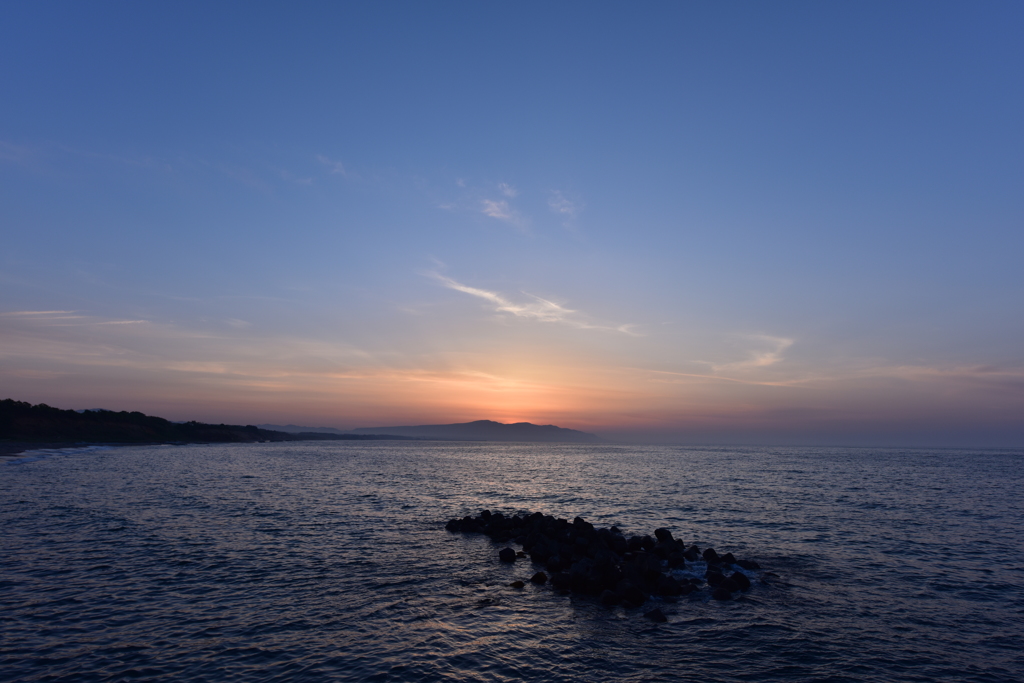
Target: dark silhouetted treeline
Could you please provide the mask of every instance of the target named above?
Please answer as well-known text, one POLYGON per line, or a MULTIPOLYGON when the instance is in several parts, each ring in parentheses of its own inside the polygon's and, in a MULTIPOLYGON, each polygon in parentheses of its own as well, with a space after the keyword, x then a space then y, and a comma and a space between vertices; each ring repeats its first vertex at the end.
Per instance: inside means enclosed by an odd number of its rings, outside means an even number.
POLYGON ((163 418, 146 415, 140 412, 90 410, 82 412, 58 409, 44 404, 33 405, 29 403, 5 399, 0 402, 0 441, 34 442, 103 443, 235 443, 271 441, 338 440, 359 440, 402 437, 391 437, 319 433, 288 433, 261 429, 252 425, 245 426, 220 424, 216 425, 197 422, 174 423, 163 418))

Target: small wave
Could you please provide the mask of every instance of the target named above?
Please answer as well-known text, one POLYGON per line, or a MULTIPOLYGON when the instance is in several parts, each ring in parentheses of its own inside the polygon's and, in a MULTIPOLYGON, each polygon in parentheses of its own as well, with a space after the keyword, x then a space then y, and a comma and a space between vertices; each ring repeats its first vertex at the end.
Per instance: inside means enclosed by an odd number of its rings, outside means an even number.
POLYGON ((88 446, 79 446, 64 448, 49 448, 28 450, 14 456, 2 463, 4 465, 13 465, 24 464, 41 460, 54 456, 61 455, 74 455, 85 454, 114 448, 114 446, 100 445, 92 445, 88 446))

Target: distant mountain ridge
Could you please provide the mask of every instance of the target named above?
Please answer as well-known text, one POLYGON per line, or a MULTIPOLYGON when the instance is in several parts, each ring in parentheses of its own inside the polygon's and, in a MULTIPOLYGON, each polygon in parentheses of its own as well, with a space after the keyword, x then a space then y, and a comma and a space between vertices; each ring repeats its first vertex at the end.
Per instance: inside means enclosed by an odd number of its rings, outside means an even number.
POLYGON ((595 443, 601 441, 600 437, 590 433, 549 425, 537 425, 526 422, 508 424, 487 420, 479 420, 474 422, 438 425, 396 426, 352 429, 347 433, 365 435, 390 435, 439 440, 459 440, 541 442, 595 443))

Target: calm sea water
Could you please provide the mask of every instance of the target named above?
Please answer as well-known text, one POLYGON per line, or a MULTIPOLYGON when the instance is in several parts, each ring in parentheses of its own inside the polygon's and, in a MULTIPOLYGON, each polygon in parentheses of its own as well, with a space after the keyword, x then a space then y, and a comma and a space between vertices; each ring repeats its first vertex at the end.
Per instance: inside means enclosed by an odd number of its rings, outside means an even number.
POLYGON ((38 460, 0 466, 0 676, 3 680, 378 681, 1024 681, 1024 453, 1005 451, 707 448, 509 444, 311 443, 129 448, 49 455, 38 460), (531 585, 519 591, 506 585, 535 571, 526 560, 502 566, 489 539, 444 532, 446 519, 483 510, 538 511, 642 534, 665 525, 679 538, 753 559, 775 574, 735 602, 712 602, 702 593, 671 603, 629 610, 531 585), (670 622, 654 625, 641 614, 660 605, 670 622))

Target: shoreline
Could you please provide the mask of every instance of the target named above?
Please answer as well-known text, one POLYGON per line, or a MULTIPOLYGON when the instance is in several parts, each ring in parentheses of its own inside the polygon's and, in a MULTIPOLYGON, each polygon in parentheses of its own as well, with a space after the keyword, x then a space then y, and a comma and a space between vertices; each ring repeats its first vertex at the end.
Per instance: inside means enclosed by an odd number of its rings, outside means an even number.
POLYGON ((0 442, 0 464, 21 459, 29 452, 43 450, 52 450, 75 449, 95 447, 114 448, 119 447, 134 446, 159 445, 163 442, 127 442, 66 442, 0 442))

